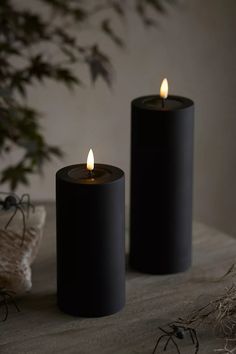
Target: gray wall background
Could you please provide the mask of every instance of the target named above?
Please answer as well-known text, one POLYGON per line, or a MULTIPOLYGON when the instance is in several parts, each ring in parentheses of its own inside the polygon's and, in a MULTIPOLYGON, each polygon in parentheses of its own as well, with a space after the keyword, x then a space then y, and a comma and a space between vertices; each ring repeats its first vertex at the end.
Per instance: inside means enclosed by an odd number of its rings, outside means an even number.
MULTIPOLYGON (((89 78, 85 68, 80 72, 87 85, 84 89, 79 89, 72 95, 62 87, 49 83, 44 87, 35 87, 30 94, 31 103, 38 107, 45 115, 42 123, 47 139, 52 143, 60 145, 66 152, 65 160, 46 165, 43 178, 33 176, 29 190, 33 198, 44 200, 54 199, 54 176, 57 169, 68 164, 85 162, 89 148, 93 148, 96 161, 116 165, 125 170, 127 186, 127 206, 129 201, 130 100, 136 96, 159 92, 160 83, 163 77, 167 77, 170 85, 170 93, 187 96, 196 102, 194 192, 194 218, 236 235, 236 141, 235 137, 236 125, 236 48, 235 44, 236 14, 236 0, 179 0, 177 6, 169 7, 168 16, 159 16, 159 28, 146 31, 135 15, 130 15, 129 23, 121 29, 127 40, 127 49, 121 52, 108 41, 104 43, 107 51, 113 59, 116 75, 113 90, 109 90, 103 82, 98 82, 93 88, 89 83, 89 78)), ((85 39, 94 40, 94 34, 87 33, 85 39)))

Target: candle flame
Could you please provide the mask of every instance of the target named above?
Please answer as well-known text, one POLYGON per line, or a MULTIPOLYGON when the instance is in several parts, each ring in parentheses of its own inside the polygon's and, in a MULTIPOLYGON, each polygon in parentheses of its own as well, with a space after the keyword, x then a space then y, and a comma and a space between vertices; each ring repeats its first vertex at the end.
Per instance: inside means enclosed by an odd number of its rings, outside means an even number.
POLYGON ((90 149, 88 154, 87 161, 87 168, 89 171, 93 171, 94 167, 94 156, 93 151, 94 150, 90 149))
POLYGON ((160 94, 161 98, 166 99, 168 96, 168 82, 166 78, 164 78, 161 85, 160 90, 160 94))

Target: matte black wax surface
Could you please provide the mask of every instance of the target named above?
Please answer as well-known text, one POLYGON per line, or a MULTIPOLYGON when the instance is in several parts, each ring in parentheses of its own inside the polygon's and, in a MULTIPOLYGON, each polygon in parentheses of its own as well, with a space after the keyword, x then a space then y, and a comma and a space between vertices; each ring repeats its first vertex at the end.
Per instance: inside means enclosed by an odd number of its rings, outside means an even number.
POLYGON ((125 305, 125 259, 124 236, 124 174, 122 170, 112 166, 99 164, 95 165, 94 175, 90 179, 85 164, 66 167, 58 171, 56 175, 57 229, 57 286, 58 306, 63 311, 76 316, 91 317, 97 317, 111 314, 120 310, 125 305))
POLYGON ((162 111, 169 111, 181 109, 185 108, 192 105, 193 103, 192 101, 186 98, 180 96, 176 96, 172 95, 167 97, 166 99, 162 99, 161 97, 156 95, 151 95, 153 96, 146 96, 136 99, 134 104, 138 107, 152 110, 157 111, 161 110, 162 111), (164 103, 164 108, 163 105, 163 101, 164 103))
POLYGON ((115 167, 102 164, 96 164, 94 165, 94 169, 93 171, 89 171, 86 166, 86 164, 81 164, 72 166, 71 167, 69 171, 66 170, 64 176, 65 179, 73 181, 74 183, 87 184, 95 184, 95 185, 107 183, 111 183, 119 178, 123 176, 123 171, 115 167))
POLYGON ((131 199, 130 222, 130 263, 132 267, 140 271, 155 274, 166 274, 184 271, 191 265, 192 203, 192 184, 193 148, 194 104, 190 99, 177 96, 169 96, 163 109, 161 105, 161 98, 157 96, 146 96, 132 100, 131 145, 131 199))

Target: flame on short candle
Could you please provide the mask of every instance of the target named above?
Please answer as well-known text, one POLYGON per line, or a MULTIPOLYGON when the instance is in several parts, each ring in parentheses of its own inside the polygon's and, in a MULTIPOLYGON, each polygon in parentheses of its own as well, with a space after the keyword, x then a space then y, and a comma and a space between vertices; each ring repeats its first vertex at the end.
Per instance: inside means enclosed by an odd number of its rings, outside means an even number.
POLYGON ((168 96, 168 82, 166 78, 164 78, 161 85, 160 90, 160 95, 162 99, 166 99, 168 96))
POLYGON ((88 154, 87 161, 87 168, 89 171, 93 171, 94 167, 94 155, 92 149, 90 149, 88 154))

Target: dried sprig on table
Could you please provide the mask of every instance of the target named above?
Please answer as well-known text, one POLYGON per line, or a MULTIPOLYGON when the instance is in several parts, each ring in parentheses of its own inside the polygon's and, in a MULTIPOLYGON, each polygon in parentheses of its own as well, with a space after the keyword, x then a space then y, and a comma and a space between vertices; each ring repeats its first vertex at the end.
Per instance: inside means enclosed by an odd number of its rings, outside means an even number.
POLYGON ((184 318, 179 318, 178 323, 185 325, 193 326, 197 328, 204 323, 212 326, 214 329, 217 336, 222 336, 228 338, 235 336, 236 332, 236 284, 232 284, 232 285, 226 288, 223 294, 213 299, 205 305, 195 310, 188 315, 184 318))
POLYGON ((236 352, 236 339, 226 339, 224 348, 216 349, 215 348, 215 352, 220 352, 226 354, 232 354, 236 352))
MULTIPOLYGON (((177 320, 172 323, 178 329, 182 329, 184 333, 192 330, 196 332, 196 337, 198 341, 197 331, 199 327, 204 325, 214 329, 215 337, 225 339, 224 348, 215 349, 215 351, 227 354, 236 353, 236 284, 234 281, 236 274, 236 267, 234 263, 219 281, 225 280, 227 278, 231 278, 231 285, 228 285, 222 293, 216 296, 212 296, 212 299, 202 306, 197 308, 190 312, 187 316, 178 318, 177 320)), ((172 339, 169 339, 175 346, 177 353, 181 353, 179 347, 175 339, 173 342, 173 336, 179 338, 175 332, 171 333, 172 339)), ((164 337, 162 333, 156 343, 153 353, 155 352, 160 343, 160 339, 164 337)), ((198 351, 198 345, 195 350, 196 354, 198 351)), ((198 343, 192 340, 193 344, 198 343)), ((166 351, 166 344, 163 350, 166 351)), ((163 332, 162 328, 159 329, 163 332)))

